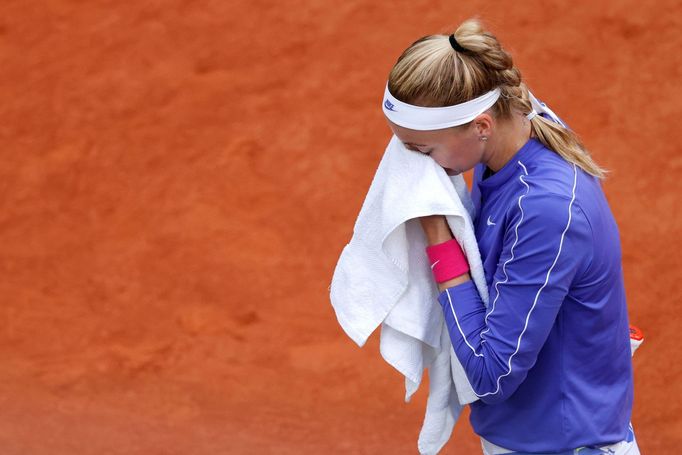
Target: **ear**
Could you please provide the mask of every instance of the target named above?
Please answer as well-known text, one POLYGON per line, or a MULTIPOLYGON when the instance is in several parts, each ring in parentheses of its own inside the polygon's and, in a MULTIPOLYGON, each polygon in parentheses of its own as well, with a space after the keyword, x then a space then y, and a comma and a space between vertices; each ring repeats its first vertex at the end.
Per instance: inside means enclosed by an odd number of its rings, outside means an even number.
POLYGON ((490 136, 493 128, 494 121, 491 115, 486 113, 482 113, 473 120, 475 130, 479 136, 490 136))

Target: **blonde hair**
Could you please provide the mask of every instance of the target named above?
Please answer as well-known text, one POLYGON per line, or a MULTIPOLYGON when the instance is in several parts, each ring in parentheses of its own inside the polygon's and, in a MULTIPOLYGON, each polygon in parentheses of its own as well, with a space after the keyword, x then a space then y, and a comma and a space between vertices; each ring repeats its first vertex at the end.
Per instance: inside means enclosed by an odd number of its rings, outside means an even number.
MULTIPOLYGON (((532 109, 527 88, 521 77, 521 72, 514 66, 511 55, 503 49, 494 35, 484 29, 477 19, 469 19, 462 23, 454 33, 455 40, 465 51, 459 52, 454 50, 447 35, 429 35, 419 39, 403 52, 389 74, 388 83, 389 90, 397 99, 410 104, 427 107, 439 107, 457 104, 473 99, 497 87, 501 88, 501 96, 492 108, 495 118, 510 118, 513 112, 530 113, 532 109)), ((574 132, 537 114, 531 121, 531 127, 539 141, 571 163, 575 164, 593 176, 603 180, 609 171, 597 165, 574 132)))

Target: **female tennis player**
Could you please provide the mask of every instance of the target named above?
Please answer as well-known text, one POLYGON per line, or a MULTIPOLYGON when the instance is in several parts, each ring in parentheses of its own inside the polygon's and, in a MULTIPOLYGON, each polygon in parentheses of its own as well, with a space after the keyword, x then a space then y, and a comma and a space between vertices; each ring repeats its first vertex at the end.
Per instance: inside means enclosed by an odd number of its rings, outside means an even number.
POLYGON ((472 195, 476 208, 474 224, 491 300, 487 310, 468 274, 468 262, 442 215, 419 218, 429 245, 426 250, 440 292, 439 300, 454 349, 479 400, 471 404, 470 423, 481 439, 484 454, 640 454, 630 421, 633 401, 633 376, 629 336, 629 322, 623 280, 619 231, 600 184, 605 175, 573 132, 553 112, 530 93, 510 55, 477 20, 467 20, 451 35, 432 35, 421 38, 404 51, 390 73, 382 106, 392 132, 411 150, 431 156, 450 176, 474 168, 472 195))

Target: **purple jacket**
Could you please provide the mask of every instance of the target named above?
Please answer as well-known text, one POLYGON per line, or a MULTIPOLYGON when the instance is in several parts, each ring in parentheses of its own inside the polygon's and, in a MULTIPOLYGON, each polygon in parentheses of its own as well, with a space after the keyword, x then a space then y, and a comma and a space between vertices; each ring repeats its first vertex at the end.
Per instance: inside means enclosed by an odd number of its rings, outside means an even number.
POLYGON ((587 445, 614 443, 626 439, 633 401, 633 379, 629 337, 629 324, 623 278, 619 231, 598 180, 545 147, 537 139, 530 139, 501 170, 483 180, 484 163, 475 166, 472 193, 477 213, 474 223, 490 296, 490 304, 487 311, 472 281, 444 290, 439 297, 454 350, 480 400, 471 404, 470 420, 475 432, 494 444, 516 451, 535 452, 561 451, 587 445))

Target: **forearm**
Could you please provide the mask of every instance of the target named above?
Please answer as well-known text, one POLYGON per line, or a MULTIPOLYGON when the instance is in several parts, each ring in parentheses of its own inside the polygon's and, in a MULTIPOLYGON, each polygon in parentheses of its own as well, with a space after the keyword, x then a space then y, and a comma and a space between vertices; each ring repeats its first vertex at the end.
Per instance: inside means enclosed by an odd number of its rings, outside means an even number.
MULTIPOLYGON (((446 220, 444 216, 440 215, 429 217, 423 217, 421 220, 424 231, 429 245, 435 245, 453 239, 453 237, 446 220)), ((448 288, 470 281, 470 273, 466 273, 450 280, 438 284, 439 293, 448 288)))

